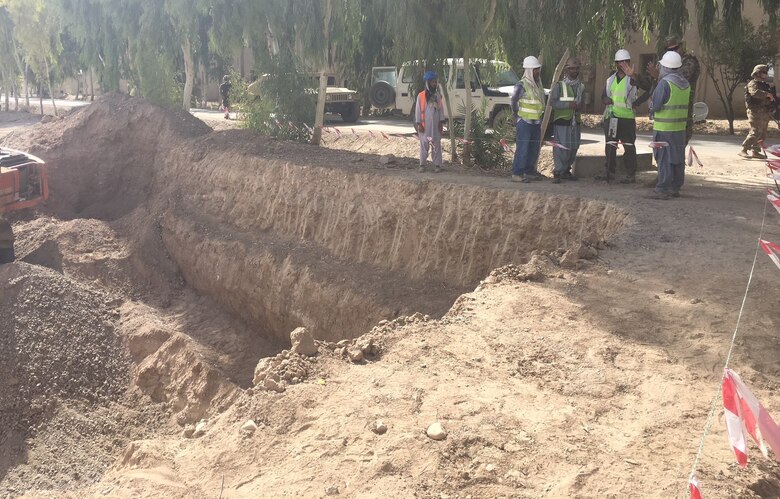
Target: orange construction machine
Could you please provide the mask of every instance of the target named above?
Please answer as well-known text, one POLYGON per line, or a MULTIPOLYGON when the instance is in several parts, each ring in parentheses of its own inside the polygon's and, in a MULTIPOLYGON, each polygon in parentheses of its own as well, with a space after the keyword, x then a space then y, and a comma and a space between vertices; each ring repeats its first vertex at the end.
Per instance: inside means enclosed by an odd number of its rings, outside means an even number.
POLYGON ((48 181, 45 162, 40 159, 24 152, 4 148, 0 148, 0 214, 21 209, 33 207, 39 204, 48 198, 48 181))
POLYGON ((3 213, 33 207, 44 201, 48 196, 48 183, 45 163, 39 158, 20 151, 0 148, 0 264, 9 263, 15 261, 14 246, 14 236, 11 224, 1 216, 3 213))

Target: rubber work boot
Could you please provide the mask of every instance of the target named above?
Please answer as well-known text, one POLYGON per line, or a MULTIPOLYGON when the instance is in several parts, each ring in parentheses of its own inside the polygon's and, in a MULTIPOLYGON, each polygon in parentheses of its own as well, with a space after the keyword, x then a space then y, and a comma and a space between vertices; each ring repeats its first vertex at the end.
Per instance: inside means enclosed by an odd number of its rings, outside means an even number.
POLYGON ((552 182, 554 184, 560 184, 562 176, 559 174, 555 173, 552 182))
POLYGON ((645 196, 645 198, 649 199, 664 200, 668 200, 670 196, 666 193, 662 192, 655 192, 655 191, 650 194, 645 196))
POLYGON ((763 153, 759 151, 753 150, 751 156, 752 158, 759 159, 767 159, 767 158, 763 153))
POLYGON ((562 174, 561 175, 561 179, 566 180, 573 181, 577 181, 578 179, 572 172, 567 170, 562 174))
POLYGON ((518 175, 514 175, 514 173, 511 177, 511 181, 513 182, 526 183, 530 183, 530 180, 525 178, 524 176, 518 175))

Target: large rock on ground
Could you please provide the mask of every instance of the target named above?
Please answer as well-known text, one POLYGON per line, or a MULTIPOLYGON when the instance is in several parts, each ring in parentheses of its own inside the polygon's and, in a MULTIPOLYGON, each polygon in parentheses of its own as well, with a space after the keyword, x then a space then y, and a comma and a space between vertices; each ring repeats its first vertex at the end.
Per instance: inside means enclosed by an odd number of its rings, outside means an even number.
POLYGON ((318 352, 318 348, 314 341, 313 337, 306 327, 298 327, 290 333, 291 347, 292 352, 308 356, 315 356, 318 352))

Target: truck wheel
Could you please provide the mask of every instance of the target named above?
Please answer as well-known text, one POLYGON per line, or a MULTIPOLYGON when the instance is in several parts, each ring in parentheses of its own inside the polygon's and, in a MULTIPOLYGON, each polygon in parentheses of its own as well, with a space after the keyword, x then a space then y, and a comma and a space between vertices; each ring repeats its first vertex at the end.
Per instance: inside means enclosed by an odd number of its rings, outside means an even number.
POLYGON ((376 81, 371 87, 369 91, 369 99, 373 107, 381 109, 394 106, 395 100, 395 90, 392 85, 384 81, 376 81))
POLYGON ((503 107, 494 114, 490 124, 494 131, 502 136, 514 136, 514 130, 515 126, 514 119, 511 109, 507 107, 503 107))
POLYGON ((354 123, 358 121, 360 112, 360 107, 358 103, 354 103, 344 112, 340 113, 340 114, 344 123, 354 123))

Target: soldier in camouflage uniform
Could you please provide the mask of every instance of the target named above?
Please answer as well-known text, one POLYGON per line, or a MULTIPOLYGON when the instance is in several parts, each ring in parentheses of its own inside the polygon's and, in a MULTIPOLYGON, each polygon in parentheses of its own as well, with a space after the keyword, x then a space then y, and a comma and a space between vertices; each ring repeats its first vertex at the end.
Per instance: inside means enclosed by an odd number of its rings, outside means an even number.
POLYGON ((738 153, 740 157, 750 158, 767 159, 761 150, 761 146, 766 137, 768 125, 777 105, 776 99, 771 87, 767 81, 768 75, 768 65, 756 65, 751 75, 753 79, 746 85, 745 97, 750 129, 747 137, 742 145, 742 150, 738 153))
MULTIPOLYGON (((679 74, 689 82, 691 91, 690 94, 685 143, 686 147, 693 133, 693 105, 695 101, 695 94, 696 86, 700 73, 700 65, 698 59, 694 54, 685 52, 682 39, 679 35, 671 35, 665 40, 666 51, 674 51, 679 53, 682 59, 682 65, 679 69, 679 74)), ((655 80, 659 80, 659 69, 654 63, 649 63, 647 69, 649 73, 655 80)))

